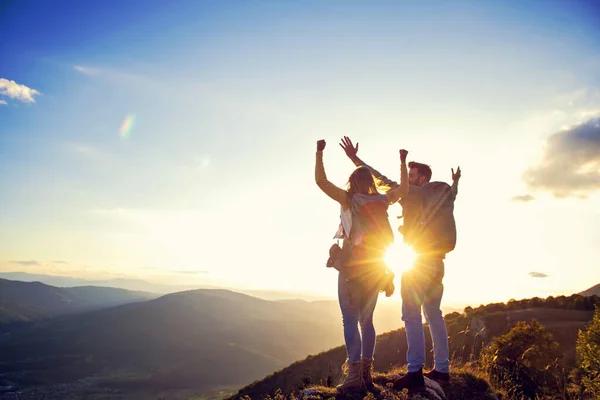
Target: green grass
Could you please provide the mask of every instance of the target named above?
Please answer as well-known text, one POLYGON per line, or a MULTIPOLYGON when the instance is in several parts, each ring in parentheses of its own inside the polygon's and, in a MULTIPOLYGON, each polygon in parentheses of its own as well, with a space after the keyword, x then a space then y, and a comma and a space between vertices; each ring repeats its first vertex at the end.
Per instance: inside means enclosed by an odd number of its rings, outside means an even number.
MULTIPOLYGON (((393 400, 426 399, 430 397, 423 393, 411 393, 406 390, 398 391, 393 389, 390 384, 394 376, 405 372, 403 368, 394 368, 384 373, 374 373, 374 379, 376 383, 374 390, 357 393, 337 394, 334 387, 327 387, 320 385, 310 385, 306 388, 301 388, 285 396, 281 390, 277 390, 271 395, 252 398, 250 396, 242 397, 242 400, 261 400, 292 400, 301 398, 305 400, 393 400)), ((441 385, 448 400, 499 400, 503 394, 495 391, 491 386, 485 373, 473 365, 467 364, 453 370, 449 384, 441 385)))

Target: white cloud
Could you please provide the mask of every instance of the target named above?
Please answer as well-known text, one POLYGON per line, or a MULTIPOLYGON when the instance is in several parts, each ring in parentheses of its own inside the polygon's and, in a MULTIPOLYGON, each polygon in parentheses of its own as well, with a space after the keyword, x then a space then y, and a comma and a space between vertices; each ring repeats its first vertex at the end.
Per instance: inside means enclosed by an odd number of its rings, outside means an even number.
POLYGON ((0 104, 3 105, 7 105, 7 102, 4 100, 0 100, 0 104))
POLYGON ((558 132, 548 137, 540 163, 527 169, 523 175, 525 182, 530 190, 535 190, 551 192, 555 197, 583 197, 592 192, 600 189, 600 118, 591 118, 585 122, 558 132))
MULTIPOLYGON (((40 92, 36 90, 21 84, 19 84, 14 81, 2 78, 0 78, 0 95, 3 95, 13 99, 21 101, 27 103, 35 102, 34 96, 40 95, 40 92)), ((3 99, 4 103, 2 104, 7 104, 3 99)))

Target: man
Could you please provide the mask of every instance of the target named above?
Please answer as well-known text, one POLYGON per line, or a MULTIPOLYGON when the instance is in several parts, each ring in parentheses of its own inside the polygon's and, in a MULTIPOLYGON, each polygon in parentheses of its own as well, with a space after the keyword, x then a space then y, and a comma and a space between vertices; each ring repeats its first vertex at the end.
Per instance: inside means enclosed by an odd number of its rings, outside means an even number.
MULTIPOLYGON (((402 275, 401 287, 402 307, 402 318, 405 324, 408 346, 407 356, 408 366, 408 373, 395 381, 393 386, 397 389, 418 389, 424 386, 424 376, 442 382, 449 382, 449 350, 447 332, 440 305, 443 293, 444 260, 445 253, 431 251, 431 246, 421 243, 417 245, 414 236, 421 219, 420 187, 431 180, 432 171, 428 165, 414 162, 409 162, 409 179, 410 189, 408 195, 399 201, 403 209, 404 224, 401 231, 404 236, 404 241, 412 246, 417 255, 414 267, 402 275), (421 313, 421 307, 429 325, 434 349, 434 368, 423 375, 422 369, 425 363, 425 344, 421 313)), ((354 146, 348 137, 344 137, 340 145, 355 165, 369 168, 374 177, 382 184, 391 188, 398 186, 396 182, 389 179, 357 157, 358 143, 354 146)), ((452 168, 452 195, 456 197, 461 173, 460 166, 455 173, 452 168)))

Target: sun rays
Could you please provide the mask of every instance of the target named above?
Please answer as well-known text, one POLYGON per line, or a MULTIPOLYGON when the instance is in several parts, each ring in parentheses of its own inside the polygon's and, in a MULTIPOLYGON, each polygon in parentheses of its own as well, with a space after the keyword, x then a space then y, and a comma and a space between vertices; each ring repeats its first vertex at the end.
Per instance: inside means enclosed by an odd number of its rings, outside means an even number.
POLYGON ((387 265, 397 276, 401 275, 405 271, 409 269, 413 266, 415 259, 415 254, 411 248, 407 246, 402 243, 396 243, 389 248, 386 253, 385 260, 387 265))

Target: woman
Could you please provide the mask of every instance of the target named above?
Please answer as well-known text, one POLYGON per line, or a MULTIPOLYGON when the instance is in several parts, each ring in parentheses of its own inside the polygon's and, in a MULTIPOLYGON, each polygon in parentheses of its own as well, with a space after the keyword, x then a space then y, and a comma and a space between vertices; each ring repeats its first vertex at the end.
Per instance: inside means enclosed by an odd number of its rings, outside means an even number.
POLYGON ((370 171, 364 167, 357 168, 350 176, 347 190, 338 187, 327 180, 323 163, 323 153, 326 143, 321 139, 317 143, 315 178, 317 184, 322 191, 341 205, 342 213, 343 249, 350 250, 350 257, 339 270, 338 285, 338 297, 342 315, 347 356, 347 375, 345 381, 336 387, 339 392, 359 391, 373 386, 371 370, 376 337, 373 321, 373 315, 380 287, 369 279, 355 279, 356 276, 370 276, 361 272, 373 270, 382 265, 384 249, 375 249, 365 243, 373 243, 365 233, 364 224, 357 210, 366 204, 382 204, 385 210, 408 193, 408 174, 405 162, 407 151, 400 149, 401 167, 400 185, 384 194, 379 193, 370 171), (343 217, 351 215, 350 221, 343 217))

